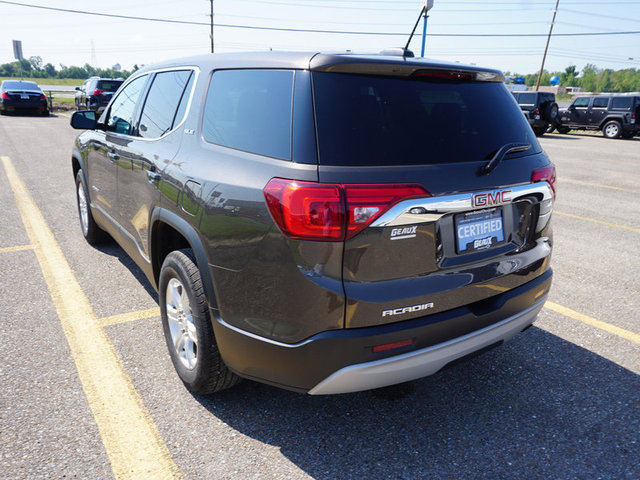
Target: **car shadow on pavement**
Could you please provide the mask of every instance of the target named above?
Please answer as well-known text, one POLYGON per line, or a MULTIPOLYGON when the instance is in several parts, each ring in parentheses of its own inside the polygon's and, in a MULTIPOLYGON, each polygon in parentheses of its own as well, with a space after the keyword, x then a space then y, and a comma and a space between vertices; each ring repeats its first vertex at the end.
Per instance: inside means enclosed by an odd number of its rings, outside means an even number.
POLYGON ((94 248, 104 254, 117 258, 121 264, 127 268, 130 272, 140 283, 140 284, 153 299, 157 304, 158 300, 158 294, 143 272, 137 265, 115 241, 110 239, 102 243, 93 245, 94 248))
POLYGON ((433 376, 391 390, 319 397, 298 394, 247 381, 228 391, 212 396, 195 398, 215 416, 242 434, 280 449, 281 454, 314 479, 538 479, 636 479, 640 477, 640 376, 596 354, 534 327, 511 342, 471 360, 445 369, 433 376))

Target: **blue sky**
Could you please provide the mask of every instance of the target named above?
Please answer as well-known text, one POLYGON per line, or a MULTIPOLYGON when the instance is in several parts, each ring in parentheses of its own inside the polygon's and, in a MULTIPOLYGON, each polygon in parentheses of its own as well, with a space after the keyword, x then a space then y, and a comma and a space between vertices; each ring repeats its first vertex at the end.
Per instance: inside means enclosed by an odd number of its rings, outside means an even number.
MULTIPOLYGON (((214 0, 215 47, 218 52, 268 50, 317 50, 375 52, 391 46, 404 46, 424 1, 402 0, 214 0), (227 25, 306 30, 326 30, 342 32, 370 32, 365 35, 235 28, 227 25), (402 33, 402 35, 381 35, 384 33, 402 33)), ((0 63, 13 61, 12 39, 22 40, 25 58, 36 54, 54 65, 81 65, 91 63, 101 67, 108 67, 118 63, 127 68, 165 59, 210 51, 209 28, 205 25, 184 25, 84 15, 24 7, 0 2, 0 63)), ((428 19, 426 57, 487 66, 518 73, 533 73, 539 69, 546 37, 479 37, 439 36, 455 34, 547 34, 556 0, 436 0, 428 19)), ((581 68, 588 62, 603 68, 640 68, 640 34, 596 36, 552 36, 545 68, 549 70, 562 70, 571 63, 581 68)), ((640 31, 640 0, 560 0, 553 34, 640 31)), ((110 0, 105 2, 58 0, 12 0, 18 3, 120 15, 209 23, 209 0, 110 0)), ((420 54, 421 23, 410 47, 420 54)))

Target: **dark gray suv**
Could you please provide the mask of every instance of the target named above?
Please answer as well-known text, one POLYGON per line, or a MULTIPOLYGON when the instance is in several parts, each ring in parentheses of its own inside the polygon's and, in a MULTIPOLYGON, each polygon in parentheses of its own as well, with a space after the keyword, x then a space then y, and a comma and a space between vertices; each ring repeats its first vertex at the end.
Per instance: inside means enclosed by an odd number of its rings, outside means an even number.
POLYGON ((94 112, 75 112, 70 124, 86 130, 78 136, 71 156, 82 233, 91 244, 110 234, 137 263, 158 292, 167 346, 179 377, 192 392, 210 393, 232 386, 242 377, 313 395, 350 392, 396 384, 432 374, 449 363, 501 344, 532 325, 551 288, 551 217, 555 191, 555 171, 497 71, 407 57, 274 53, 205 55, 163 63, 137 72, 121 88, 98 121, 94 112))

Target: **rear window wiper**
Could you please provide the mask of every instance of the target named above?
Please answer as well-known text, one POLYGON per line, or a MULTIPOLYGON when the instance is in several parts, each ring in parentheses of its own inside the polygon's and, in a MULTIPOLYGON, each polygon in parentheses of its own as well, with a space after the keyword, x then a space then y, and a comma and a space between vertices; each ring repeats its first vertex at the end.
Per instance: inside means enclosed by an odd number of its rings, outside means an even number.
POLYGON ((481 175, 485 175, 491 172, 503 159, 507 154, 518 152, 525 151, 531 148, 531 144, 527 143, 508 143, 503 145, 487 163, 480 168, 478 174, 481 175))

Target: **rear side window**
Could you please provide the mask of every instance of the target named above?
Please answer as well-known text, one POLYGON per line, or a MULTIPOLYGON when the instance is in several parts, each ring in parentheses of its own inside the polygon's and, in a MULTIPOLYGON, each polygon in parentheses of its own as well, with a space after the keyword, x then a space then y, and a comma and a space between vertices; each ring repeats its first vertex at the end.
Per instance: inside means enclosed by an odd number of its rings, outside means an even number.
POLYGON ((612 105, 611 107, 612 109, 623 110, 630 110, 632 105, 633 98, 631 97, 614 97, 612 101, 612 105))
POLYGON ((168 132, 176 125, 176 112, 185 92, 187 85, 192 74, 192 70, 183 70, 181 71, 175 71, 163 72, 156 74, 146 99, 142 112, 139 128, 139 135, 144 138, 158 138, 168 132))
POLYGON ((291 160, 291 135, 292 113, 293 71, 281 70, 221 70, 213 73, 206 101, 203 122, 203 136, 206 141, 235 149, 286 160, 291 160))
POLYGON ((608 104, 609 99, 608 97, 604 97, 602 98, 594 98, 594 100, 592 106, 595 108, 606 108, 608 104))
POLYGON ((506 143, 530 143, 535 152, 539 147, 521 111, 513 102, 503 84, 490 82, 443 82, 322 72, 313 72, 313 80, 320 164, 354 166, 377 165, 408 165, 480 161, 489 158, 506 143))

